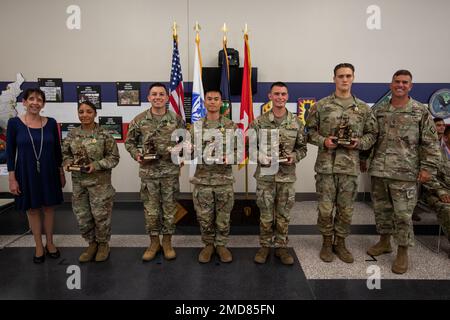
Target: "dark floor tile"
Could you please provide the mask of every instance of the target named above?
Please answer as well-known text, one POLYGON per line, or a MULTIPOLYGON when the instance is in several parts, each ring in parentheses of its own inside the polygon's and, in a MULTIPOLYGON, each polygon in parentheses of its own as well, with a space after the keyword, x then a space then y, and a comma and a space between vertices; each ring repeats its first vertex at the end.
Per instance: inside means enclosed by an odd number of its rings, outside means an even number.
POLYGON ((112 248, 110 259, 103 263, 89 263, 80 265, 81 275, 81 290, 68 290, 66 283, 71 274, 65 272, 70 265, 79 265, 77 258, 81 252, 82 248, 61 248, 61 258, 57 260, 47 259, 43 264, 37 265, 32 263, 33 248, 8 248, 0 251, 0 268, 1 272, 0 283, 0 299, 168 299, 229 300, 238 299, 283 300, 312 299, 312 295, 303 272, 297 259, 294 266, 285 266, 273 255, 265 265, 257 265, 252 261, 257 248, 231 248, 235 260, 228 264, 220 263, 217 257, 209 264, 198 264, 197 259, 199 248, 177 248, 177 257, 175 261, 166 261, 160 256, 153 261, 146 263, 140 261, 144 248, 112 248))
POLYGON ((366 284, 366 280, 309 280, 308 282, 316 298, 320 300, 332 300, 336 299, 341 300, 351 299, 358 300, 412 300, 416 299, 425 300, 442 299, 446 300, 450 299, 450 280, 446 281, 440 280, 390 280, 382 279, 380 283, 382 289, 375 289, 369 290, 366 284))

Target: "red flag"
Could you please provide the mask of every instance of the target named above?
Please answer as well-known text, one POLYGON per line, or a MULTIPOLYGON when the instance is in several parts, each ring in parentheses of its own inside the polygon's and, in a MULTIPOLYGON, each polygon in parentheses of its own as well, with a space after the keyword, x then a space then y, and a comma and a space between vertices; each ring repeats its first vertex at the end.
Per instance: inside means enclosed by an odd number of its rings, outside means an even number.
POLYGON ((246 153, 246 136, 249 125, 254 119, 253 108, 252 96, 251 77, 251 66, 250 51, 248 43, 248 35, 246 32, 244 35, 244 62, 243 75, 241 96, 240 115, 240 121, 238 125, 243 131, 244 141, 244 162, 239 165, 240 169, 248 160, 248 156, 246 153))

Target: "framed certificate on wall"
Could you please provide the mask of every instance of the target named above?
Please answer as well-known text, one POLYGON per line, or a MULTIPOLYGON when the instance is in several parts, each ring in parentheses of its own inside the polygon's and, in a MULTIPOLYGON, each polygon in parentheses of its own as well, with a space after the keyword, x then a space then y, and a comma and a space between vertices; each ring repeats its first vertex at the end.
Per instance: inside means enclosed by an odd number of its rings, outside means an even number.
POLYGON ((100 116, 99 119, 99 125, 105 129, 117 140, 123 140, 122 119, 122 117, 116 117, 100 116))
POLYGON ((38 85, 41 90, 45 93, 46 102, 62 102, 64 101, 63 96, 63 88, 62 79, 60 78, 38 78, 38 85))
POLYGON ((140 97, 140 82, 116 82, 117 92, 117 106, 141 106, 140 97))
POLYGON ((89 101, 95 105, 96 109, 101 109, 101 86, 99 85, 78 85, 77 88, 77 96, 78 106, 84 101, 89 101))

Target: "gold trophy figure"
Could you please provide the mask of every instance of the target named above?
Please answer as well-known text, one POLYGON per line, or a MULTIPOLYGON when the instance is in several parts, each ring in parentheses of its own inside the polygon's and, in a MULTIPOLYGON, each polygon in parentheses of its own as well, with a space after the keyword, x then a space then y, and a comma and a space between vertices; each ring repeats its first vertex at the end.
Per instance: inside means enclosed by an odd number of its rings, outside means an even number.
POLYGON ((279 149, 278 163, 283 163, 288 161, 288 154, 286 150, 285 146, 282 142, 281 144, 280 142, 279 149))
POLYGON ((154 160, 159 159, 159 155, 157 154, 157 150, 154 142, 151 136, 143 145, 143 158, 144 162, 146 162, 154 160))
POLYGON ((73 172, 77 172, 86 173, 90 170, 88 166, 91 162, 88 154, 86 149, 84 145, 81 145, 81 147, 77 152, 73 154, 74 156, 74 161, 68 166, 68 170, 73 172))
POLYGON ((210 164, 218 162, 220 158, 218 154, 220 148, 219 147, 219 141, 218 143, 215 139, 211 139, 205 147, 206 156, 205 161, 208 164, 210 164))
POLYGON ((337 135, 337 144, 340 145, 348 145, 352 144, 352 140, 353 132, 349 124, 349 119, 347 115, 344 115, 339 127, 337 135))

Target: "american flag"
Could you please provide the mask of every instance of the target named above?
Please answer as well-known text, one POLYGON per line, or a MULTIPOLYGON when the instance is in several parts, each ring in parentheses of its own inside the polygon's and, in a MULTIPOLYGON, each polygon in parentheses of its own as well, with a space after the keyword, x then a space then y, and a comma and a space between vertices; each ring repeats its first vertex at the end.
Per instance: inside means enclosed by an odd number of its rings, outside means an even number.
POLYGON ((171 70, 170 84, 169 87, 170 95, 169 100, 171 109, 185 120, 184 103, 184 99, 183 80, 181 67, 178 46, 177 40, 175 38, 173 42, 172 69, 171 70))

